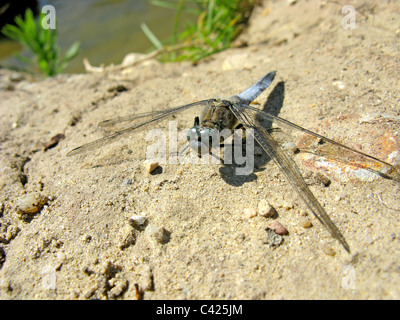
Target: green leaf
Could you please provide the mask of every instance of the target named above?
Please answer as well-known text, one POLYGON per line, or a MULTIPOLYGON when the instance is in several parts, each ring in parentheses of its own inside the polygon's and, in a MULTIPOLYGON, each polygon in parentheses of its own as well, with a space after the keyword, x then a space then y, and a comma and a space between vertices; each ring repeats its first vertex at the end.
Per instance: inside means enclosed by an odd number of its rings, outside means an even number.
POLYGON ((65 54, 64 61, 69 61, 73 59, 79 52, 80 47, 80 43, 79 41, 75 41, 70 47, 65 54))
MULTIPOLYGON (((30 9, 26 9, 24 18, 17 16, 15 20, 16 25, 6 25, 1 30, 2 33, 11 39, 17 41, 33 53, 39 69, 47 76, 53 76, 62 71, 67 66, 68 62, 76 56, 79 50, 79 42, 75 42, 67 51, 64 58, 60 62, 60 49, 57 43, 57 29, 44 29, 41 22, 45 15, 41 12, 39 19, 35 19, 33 13, 30 9)), ((20 60, 27 60, 20 55, 19 55, 20 60)))

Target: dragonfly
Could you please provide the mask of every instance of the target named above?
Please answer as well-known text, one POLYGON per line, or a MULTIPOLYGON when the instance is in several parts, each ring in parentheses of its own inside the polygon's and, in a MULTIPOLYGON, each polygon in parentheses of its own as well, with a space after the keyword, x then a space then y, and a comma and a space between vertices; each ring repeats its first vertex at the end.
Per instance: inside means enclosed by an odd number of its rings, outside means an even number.
POLYGON ((334 238, 338 240, 345 250, 350 254, 350 247, 346 240, 308 186, 298 166, 292 158, 290 153, 282 147, 282 143, 277 140, 272 132, 263 125, 263 121, 277 122, 279 126, 285 127, 302 134, 307 134, 318 141, 302 151, 309 152, 316 155, 335 159, 342 162, 353 164, 358 162, 360 167, 388 179, 400 183, 400 175, 396 167, 384 161, 330 139, 263 110, 254 107, 250 105, 258 96, 270 86, 274 79, 277 71, 271 71, 243 92, 226 100, 220 99, 207 99, 165 110, 160 110, 102 121, 100 126, 111 126, 124 121, 147 119, 101 138, 73 149, 66 156, 71 156, 100 148, 105 144, 112 142, 129 133, 135 132, 146 127, 152 127, 162 120, 194 107, 203 107, 203 112, 201 118, 195 116, 194 125, 187 134, 188 145, 200 155, 210 150, 210 140, 216 136, 221 130, 228 129, 233 132, 236 128, 241 127, 253 137, 268 156, 274 161, 293 188, 308 208, 334 238))

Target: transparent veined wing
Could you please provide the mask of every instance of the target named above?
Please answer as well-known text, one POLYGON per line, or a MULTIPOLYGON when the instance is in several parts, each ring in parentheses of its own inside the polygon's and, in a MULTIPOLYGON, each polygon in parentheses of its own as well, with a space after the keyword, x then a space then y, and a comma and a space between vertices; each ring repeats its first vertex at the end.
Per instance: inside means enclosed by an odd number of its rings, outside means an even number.
POLYGON ((120 130, 101 138, 73 149, 67 153, 67 156, 71 156, 91 151, 96 150, 104 145, 115 141, 121 137, 140 129, 142 130, 156 125, 160 121, 173 116, 182 111, 195 107, 205 107, 215 102, 215 99, 208 99, 177 107, 170 109, 159 111, 149 112, 141 114, 116 118, 104 121, 99 124, 103 127, 112 126, 120 123, 129 121, 144 120, 141 122, 130 126, 124 129, 120 130), (151 119, 143 120, 147 118, 151 119))
POLYGON ((252 133, 255 139, 271 159, 273 159, 297 192, 300 197, 317 218, 331 234, 335 238, 340 242, 347 252, 350 252, 350 248, 345 239, 313 194, 307 185, 297 165, 282 149, 280 145, 269 133, 267 129, 263 126, 261 124, 258 117, 260 110, 250 107, 245 103, 239 99, 235 101, 235 97, 233 97, 231 109, 233 113, 247 130, 252 133))
POLYGON ((141 122, 143 122, 147 120, 155 117, 162 114, 167 113, 171 111, 173 111, 178 108, 176 107, 170 109, 160 110, 148 112, 137 114, 133 114, 125 116, 121 116, 114 118, 105 120, 99 123, 98 126, 107 130, 112 130, 116 127, 128 122, 130 127, 134 126, 137 121, 141 120, 141 122))
POLYGON ((293 142, 300 152, 328 158, 345 164, 352 167, 368 171, 390 180, 400 183, 400 174, 398 169, 394 166, 376 157, 362 152, 321 135, 297 125, 287 120, 273 115, 253 107, 247 105, 248 113, 253 113, 261 124, 265 121, 273 122, 275 126, 283 130, 281 134, 279 129, 274 137, 279 142, 281 146, 289 141, 293 142))

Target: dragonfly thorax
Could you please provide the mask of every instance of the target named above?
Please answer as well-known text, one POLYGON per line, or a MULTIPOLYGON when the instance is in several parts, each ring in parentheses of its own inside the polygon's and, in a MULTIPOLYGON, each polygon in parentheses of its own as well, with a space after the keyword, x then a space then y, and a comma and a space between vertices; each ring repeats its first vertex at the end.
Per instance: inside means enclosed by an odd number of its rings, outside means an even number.
POLYGON ((217 99, 215 102, 207 106, 203 111, 200 120, 200 124, 205 127, 212 129, 213 127, 219 131, 226 129, 232 130, 238 125, 238 121, 230 109, 231 102, 226 100, 221 100, 217 99))
POLYGON ((195 118, 194 125, 189 131, 187 137, 189 142, 189 146, 200 155, 208 153, 213 148, 219 146, 221 139, 221 131, 225 130, 231 133, 238 123, 237 118, 232 113, 229 108, 230 102, 223 100, 215 100, 213 104, 208 105, 203 111, 201 116, 201 120, 197 117, 195 118))

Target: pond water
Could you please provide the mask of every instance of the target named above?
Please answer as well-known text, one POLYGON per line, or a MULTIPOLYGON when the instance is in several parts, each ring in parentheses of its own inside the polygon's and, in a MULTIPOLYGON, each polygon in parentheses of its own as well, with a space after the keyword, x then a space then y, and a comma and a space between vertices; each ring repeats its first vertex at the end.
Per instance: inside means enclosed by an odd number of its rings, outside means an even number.
MULTIPOLYGON (((146 23, 151 30, 160 40, 164 40, 172 36, 175 14, 175 10, 160 7, 153 5, 147 0, 87 0, 77 1, 55 0, 39 0, 39 8, 47 4, 53 5, 56 10, 58 37, 58 43, 61 47, 63 53, 76 39, 82 43, 79 55, 72 61, 65 72, 84 72, 82 59, 87 57, 92 65, 98 66, 103 63, 106 65, 111 63, 119 64, 125 55, 131 52, 147 52, 152 48, 152 44, 144 34, 140 26, 142 22, 146 23)), ((14 42, 7 39, 0 39, 0 66, 20 65, 17 59, 13 55, 21 50, 20 46, 14 42)), ((181 21, 189 19, 196 21, 192 15, 184 14, 181 21)))

